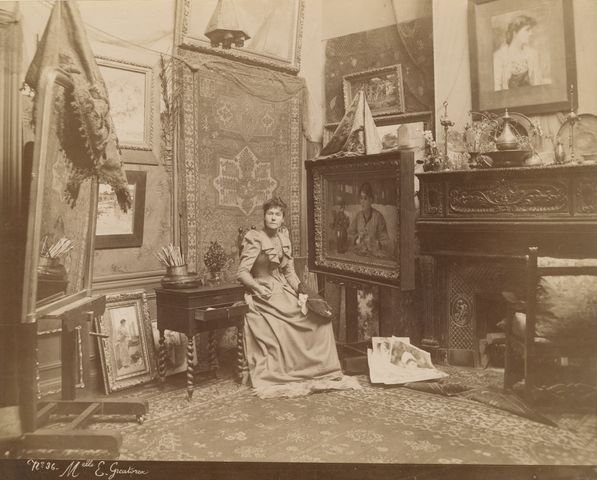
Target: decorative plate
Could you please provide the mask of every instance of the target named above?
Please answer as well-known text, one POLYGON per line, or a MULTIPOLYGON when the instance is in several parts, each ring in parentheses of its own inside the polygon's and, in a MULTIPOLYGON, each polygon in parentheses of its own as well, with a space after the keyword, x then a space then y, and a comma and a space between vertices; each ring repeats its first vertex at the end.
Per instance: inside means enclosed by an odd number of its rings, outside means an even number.
MULTIPOLYGON (((592 155, 597 154, 597 116, 592 114, 580 114, 577 121, 574 126, 574 152, 576 160, 580 160, 581 158, 590 159, 592 155)), ((568 120, 560 127, 557 135, 560 139, 566 152, 566 160, 570 162, 570 134, 571 126, 568 120)))

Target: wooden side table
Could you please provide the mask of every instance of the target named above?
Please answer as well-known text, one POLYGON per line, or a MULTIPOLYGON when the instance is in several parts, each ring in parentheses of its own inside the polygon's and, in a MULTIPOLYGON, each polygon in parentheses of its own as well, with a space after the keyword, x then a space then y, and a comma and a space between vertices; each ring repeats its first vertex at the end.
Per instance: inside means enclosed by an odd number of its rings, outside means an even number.
POLYGON ((196 334, 209 332, 209 361, 210 369, 215 375, 219 366, 216 351, 217 345, 215 330, 230 327, 237 327, 237 370, 238 378, 242 379, 248 371, 244 354, 243 336, 244 316, 248 310, 248 306, 244 301, 244 286, 237 284, 224 284, 213 286, 206 286, 183 289, 156 288, 157 322, 159 334, 159 347, 158 370, 160 381, 164 383, 166 367, 165 363, 166 357, 165 339, 164 330, 170 330, 185 334, 187 338, 187 398, 191 400, 194 388, 193 352, 196 334))

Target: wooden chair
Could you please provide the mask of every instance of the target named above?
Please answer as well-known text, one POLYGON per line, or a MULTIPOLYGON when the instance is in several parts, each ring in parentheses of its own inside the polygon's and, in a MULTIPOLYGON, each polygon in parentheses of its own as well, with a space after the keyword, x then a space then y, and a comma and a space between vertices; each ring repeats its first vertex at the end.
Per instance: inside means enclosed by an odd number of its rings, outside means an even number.
POLYGON ((597 376, 595 372, 597 357, 597 259, 566 259, 547 257, 538 257, 537 247, 531 247, 526 258, 526 300, 520 301, 511 294, 503 294, 512 306, 506 325, 506 351, 504 381, 504 389, 513 389, 522 393, 525 399, 536 404, 572 407, 589 408, 593 410, 597 407, 597 376))

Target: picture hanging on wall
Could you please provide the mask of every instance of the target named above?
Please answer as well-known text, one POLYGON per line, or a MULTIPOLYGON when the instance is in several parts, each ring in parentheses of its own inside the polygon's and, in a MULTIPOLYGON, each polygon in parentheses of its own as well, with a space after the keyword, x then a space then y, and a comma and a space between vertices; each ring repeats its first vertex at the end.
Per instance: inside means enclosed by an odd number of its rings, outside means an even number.
POLYGON ((218 0, 177 0, 176 44, 190 49, 205 52, 293 73, 298 73, 300 65, 302 36, 305 0, 260 0, 256 5, 254 0, 239 0, 235 1, 237 20, 250 37, 241 48, 234 47, 227 49, 212 47, 209 39, 205 34, 206 28, 218 4, 218 0))
POLYGON ((156 372, 155 353, 147 298, 144 290, 124 293, 106 295, 106 312, 97 321, 97 333, 106 334, 107 338, 98 337, 100 357, 104 381, 105 390, 107 394, 129 387, 149 382, 154 379, 156 372))
MULTIPOLYGON (((127 150, 143 150, 152 151, 153 145, 154 105, 153 101, 154 73, 152 67, 135 63, 103 57, 95 57, 108 93, 110 104, 110 111, 119 141, 120 148, 127 150)), ((134 163, 150 163, 157 164, 157 159, 152 162, 147 161, 134 163)), ((143 158, 156 158, 153 156, 147 156, 143 158)))
POLYGON ((127 170, 126 174, 130 193, 132 198, 132 206, 127 212, 123 212, 118 205, 115 194, 110 186, 106 184, 99 184, 96 231, 95 248, 100 249, 118 248, 141 247, 143 240, 146 179, 147 172, 127 170))
MULTIPOLYGON (((576 70, 572 2, 568 0, 520 0, 516 2, 509 0, 469 0, 469 28, 472 96, 473 111, 500 111, 507 107, 526 114, 546 113, 570 109, 570 86, 576 84, 576 70)), ((577 95, 573 97, 576 104, 577 95)))
POLYGON ((360 72, 348 74, 343 77, 343 87, 345 110, 351 105, 353 100, 360 89, 364 90, 365 96, 373 116, 387 115, 401 113, 405 111, 402 70, 401 65, 398 64, 385 67, 372 69, 360 72))

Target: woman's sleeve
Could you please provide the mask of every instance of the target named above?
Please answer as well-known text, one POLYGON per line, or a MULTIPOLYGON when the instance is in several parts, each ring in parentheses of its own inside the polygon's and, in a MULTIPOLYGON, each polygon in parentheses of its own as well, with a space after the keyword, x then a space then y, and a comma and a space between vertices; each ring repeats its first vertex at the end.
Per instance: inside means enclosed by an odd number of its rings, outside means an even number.
POLYGON ((239 280, 246 274, 250 274, 252 268, 255 261, 261 250, 261 243, 259 237, 259 232, 254 230, 249 230, 243 239, 242 244, 242 251, 236 278, 239 280))
POLYGON ((298 291, 298 288, 300 281, 295 271, 294 265, 294 261, 292 256, 286 256, 286 261, 282 267, 281 265, 281 270, 286 279, 293 290, 298 291))

